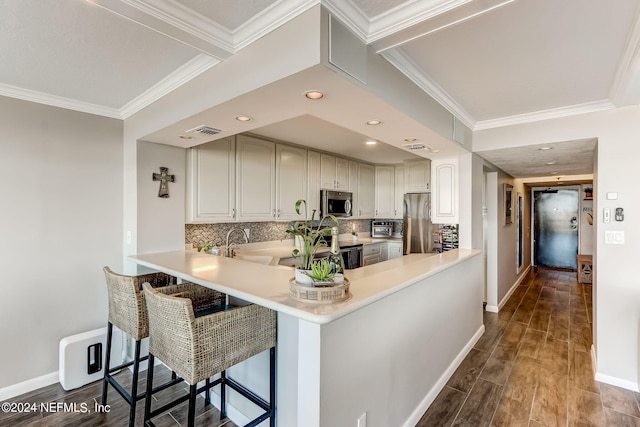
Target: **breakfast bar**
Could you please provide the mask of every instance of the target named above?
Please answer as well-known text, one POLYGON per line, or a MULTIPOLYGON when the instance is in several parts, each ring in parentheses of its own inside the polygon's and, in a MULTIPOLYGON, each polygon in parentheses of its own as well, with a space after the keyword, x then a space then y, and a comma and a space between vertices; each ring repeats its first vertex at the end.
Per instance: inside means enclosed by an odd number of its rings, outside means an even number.
MULTIPOLYGON (((232 297, 270 308, 278 313, 277 372, 277 426, 353 426, 365 415, 367 427, 398 425, 414 426, 484 330, 482 319, 482 259, 478 250, 457 249, 441 254, 412 254, 377 264, 347 271, 351 296, 347 301, 330 304, 305 303, 290 297, 288 284, 294 273, 291 267, 250 262, 251 257, 225 258, 190 250, 136 255, 129 257, 131 261, 149 269, 163 272, 225 293, 232 297)), ((231 370, 228 374, 253 385, 258 393, 268 397, 267 366, 268 355, 260 354, 231 370)), ((254 409, 232 395, 229 399, 229 416, 237 425, 252 417, 254 409)))

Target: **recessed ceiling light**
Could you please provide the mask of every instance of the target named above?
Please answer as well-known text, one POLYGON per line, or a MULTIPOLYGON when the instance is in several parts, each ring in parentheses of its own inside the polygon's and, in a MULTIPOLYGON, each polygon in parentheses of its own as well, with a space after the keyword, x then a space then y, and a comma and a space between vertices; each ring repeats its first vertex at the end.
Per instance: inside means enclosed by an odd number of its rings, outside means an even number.
POLYGON ((182 139, 188 140, 193 139, 193 137, 188 135, 180 135, 179 137, 182 139))
POLYGON ((431 152, 434 153, 438 153, 442 151, 439 149, 432 149, 431 152))
POLYGON ((551 162, 547 162, 546 165, 554 165, 557 163, 554 161, 549 161, 551 162))
POLYGON ((413 137, 408 137, 403 139, 405 140, 403 141, 409 142, 413 142, 417 141, 417 138, 413 137))
POLYGON ((378 125, 382 124, 382 121, 378 120, 370 120, 365 123, 368 125, 378 125))
POLYGON ((323 98, 324 96, 325 95, 321 92, 316 90, 313 90, 305 92, 304 96, 309 99, 313 100, 317 100, 323 98))
POLYGON ((378 142, 371 140, 370 141, 366 141, 366 145, 374 145, 378 142))
POLYGON ((542 147, 538 148, 538 150, 543 151, 545 151, 553 149, 553 147, 545 146, 546 147, 542 147))
POLYGON ((238 115, 240 116, 236 116, 235 118, 237 121, 246 122, 251 121, 252 119, 252 117, 244 115, 238 115))

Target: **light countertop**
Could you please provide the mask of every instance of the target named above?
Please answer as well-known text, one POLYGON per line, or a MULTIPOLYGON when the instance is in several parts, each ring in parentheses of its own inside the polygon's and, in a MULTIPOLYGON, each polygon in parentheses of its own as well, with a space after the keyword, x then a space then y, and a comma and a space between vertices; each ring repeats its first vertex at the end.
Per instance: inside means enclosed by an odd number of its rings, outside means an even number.
MULTIPOLYGON (((232 296, 299 318, 315 323, 322 324, 330 322, 416 283, 420 280, 438 273, 480 253, 478 250, 457 249, 440 254, 413 254, 372 265, 348 271, 345 275, 350 281, 351 298, 343 302, 331 304, 317 304, 300 302, 289 296, 289 281, 294 275, 294 268, 277 265, 266 265, 234 258, 226 258, 190 250, 135 255, 128 258, 133 262, 155 270, 162 271, 189 281, 218 290, 232 296)), ((238 252, 240 256, 247 255, 258 256, 262 254, 272 256, 290 257, 293 247, 280 245, 269 248, 247 248, 238 252)))

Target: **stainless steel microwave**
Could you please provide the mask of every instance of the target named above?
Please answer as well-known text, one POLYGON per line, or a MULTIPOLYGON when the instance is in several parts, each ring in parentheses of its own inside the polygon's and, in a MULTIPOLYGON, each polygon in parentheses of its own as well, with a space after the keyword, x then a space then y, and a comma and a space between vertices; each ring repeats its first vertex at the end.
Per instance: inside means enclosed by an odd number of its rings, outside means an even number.
POLYGON ((352 202, 353 198, 351 192, 327 190, 321 190, 321 215, 332 215, 338 217, 348 217, 352 216, 352 202))

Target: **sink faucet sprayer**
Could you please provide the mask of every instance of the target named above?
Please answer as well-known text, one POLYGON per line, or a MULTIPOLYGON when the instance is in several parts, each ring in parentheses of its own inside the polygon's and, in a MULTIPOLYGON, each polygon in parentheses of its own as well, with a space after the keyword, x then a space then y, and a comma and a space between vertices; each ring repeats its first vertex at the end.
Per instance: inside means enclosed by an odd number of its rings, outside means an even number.
POLYGON ((228 232, 226 236, 225 255, 225 257, 233 257, 235 253, 235 251, 230 251, 230 247, 229 240, 231 235, 234 231, 238 231, 242 233, 243 237, 244 237, 245 243, 249 243, 249 240, 245 230, 242 229, 237 227, 232 227, 228 232))

